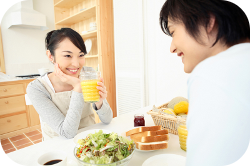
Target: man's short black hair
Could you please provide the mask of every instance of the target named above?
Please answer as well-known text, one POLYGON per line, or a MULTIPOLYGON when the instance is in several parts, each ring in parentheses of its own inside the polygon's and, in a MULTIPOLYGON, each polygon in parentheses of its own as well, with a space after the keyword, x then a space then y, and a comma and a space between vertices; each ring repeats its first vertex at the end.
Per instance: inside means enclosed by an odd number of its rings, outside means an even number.
POLYGON ((199 41, 199 25, 203 26, 207 28, 209 24, 211 15, 215 15, 215 22, 218 27, 218 32, 216 40, 213 45, 213 46, 220 40, 228 46, 232 46, 240 43, 245 41, 250 38, 250 27, 248 19, 246 15, 241 8, 233 3, 223 0, 167 0, 164 4, 161 10, 160 15, 160 24, 163 32, 170 36, 171 36, 168 27, 168 18, 175 22, 179 22, 183 23, 185 27, 187 32, 197 41, 199 41))

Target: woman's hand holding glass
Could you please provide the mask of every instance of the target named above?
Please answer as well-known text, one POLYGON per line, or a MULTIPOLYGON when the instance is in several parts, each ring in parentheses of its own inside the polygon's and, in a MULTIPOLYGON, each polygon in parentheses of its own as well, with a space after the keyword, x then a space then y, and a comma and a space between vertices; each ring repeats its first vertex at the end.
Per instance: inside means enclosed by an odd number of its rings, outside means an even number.
POLYGON ((100 100, 99 101, 95 103, 98 110, 99 109, 100 109, 103 103, 103 100, 107 98, 107 92, 106 87, 105 87, 103 78, 100 78, 100 82, 98 82, 99 87, 98 85, 97 88, 99 91, 100 96, 100 100))

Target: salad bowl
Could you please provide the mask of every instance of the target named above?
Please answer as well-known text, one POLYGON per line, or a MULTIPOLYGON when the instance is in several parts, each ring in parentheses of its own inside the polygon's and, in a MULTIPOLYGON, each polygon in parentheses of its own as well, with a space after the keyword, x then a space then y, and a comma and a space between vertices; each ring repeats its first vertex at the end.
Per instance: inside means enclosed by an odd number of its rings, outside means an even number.
POLYGON ((78 165, 81 166, 127 166, 130 160, 134 154, 135 149, 128 157, 127 157, 123 159, 113 163, 105 164, 93 164, 85 162, 81 160, 76 156, 76 152, 78 148, 76 146, 74 149, 74 155, 78 162, 78 165))
POLYGON ((78 145, 76 145, 73 152, 79 166, 127 166, 130 160, 134 154, 135 148, 135 144, 132 140, 122 136, 118 136, 118 134, 113 132, 111 133, 104 133, 101 129, 99 132, 91 133, 85 138, 79 139, 78 141, 78 145))

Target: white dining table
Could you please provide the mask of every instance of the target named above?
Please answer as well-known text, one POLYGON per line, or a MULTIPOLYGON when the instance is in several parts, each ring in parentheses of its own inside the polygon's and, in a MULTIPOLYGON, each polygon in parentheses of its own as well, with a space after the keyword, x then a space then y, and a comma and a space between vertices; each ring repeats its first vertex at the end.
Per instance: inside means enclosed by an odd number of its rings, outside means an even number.
MULTIPOLYGON (((38 158, 43 154, 50 151, 55 150, 65 151, 67 154, 67 158, 68 166, 76 166, 76 160, 73 154, 73 150, 75 146, 73 139, 64 140, 60 139, 53 139, 36 144, 7 154, 8 157, 17 163, 22 165, 29 166, 36 166, 38 158)), ((120 135, 133 128, 134 128, 134 114, 139 113, 144 114, 145 126, 153 126, 155 125, 151 116, 146 113, 151 110, 153 106, 148 106, 143 108, 142 108, 126 114, 121 115, 112 119, 111 123, 107 125, 103 123, 99 123, 79 130, 78 133, 88 130, 97 129, 103 129, 116 132, 120 135)), ((181 149, 179 143, 179 139, 178 135, 169 134, 170 138, 168 142, 168 148, 166 149, 151 151, 141 151, 135 150, 134 154, 129 163, 128 166, 141 166, 145 160, 153 156, 161 154, 173 154, 180 155, 186 157, 186 152, 181 149)))

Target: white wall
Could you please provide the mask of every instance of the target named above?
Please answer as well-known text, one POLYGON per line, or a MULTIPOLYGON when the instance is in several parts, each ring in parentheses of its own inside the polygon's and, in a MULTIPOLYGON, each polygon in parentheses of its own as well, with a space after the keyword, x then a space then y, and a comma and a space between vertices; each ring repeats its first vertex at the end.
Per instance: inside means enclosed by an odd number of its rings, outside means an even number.
POLYGON ((113 0, 114 12, 114 30, 115 52, 115 59, 116 81, 116 88, 117 104, 118 116, 138 109, 144 106, 144 71, 143 42, 143 38, 142 1, 144 0, 113 0))
POLYGON ((2 19, 7 10, 12 6, 18 2, 23 1, 25 0, 9 0, 7 1, 0 1, 0 23, 2 19))
MULTIPOLYGON (((43 31, 36 29, 27 29, 15 27, 7 28, 8 16, 11 12, 15 10, 17 4, 13 5, 5 14, 1 22, 2 37, 3 43, 4 54, 6 70, 6 74, 11 75, 15 75, 13 76, 19 75, 38 74, 38 69, 44 67, 50 68, 50 70, 53 70, 53 65, 49 61, 45 53, 45 44, 44 40, 45 40, 46 33, 54 29, 55 29, 54 22, 54 15, 53 0, 33 0, 33 4, 34 10, 38 11, 46 16, 46 21, 48 29, 43 31)), ((0 6, 2 2, 1 1, 0 6)))
POLYGON ((145 51, 146 65, 145 70, 147 74, 145 81, 147 85, 146 91, 148 95, 147 105, 151 105, 154 104, 159 105, 165 103, 169 101, 176 96, 180 96, 187 97, 187 84, 188 74, 184 73, 184 67, 182 62, 180 58, 175 54, 170 54, 170 46, 172 38, 168 36, 163 33, 160 27, 159 20, 159 16, 161 8, 165 1, 166 0, 144 0, 143 6, 144 10, 144 47, 145 51))

